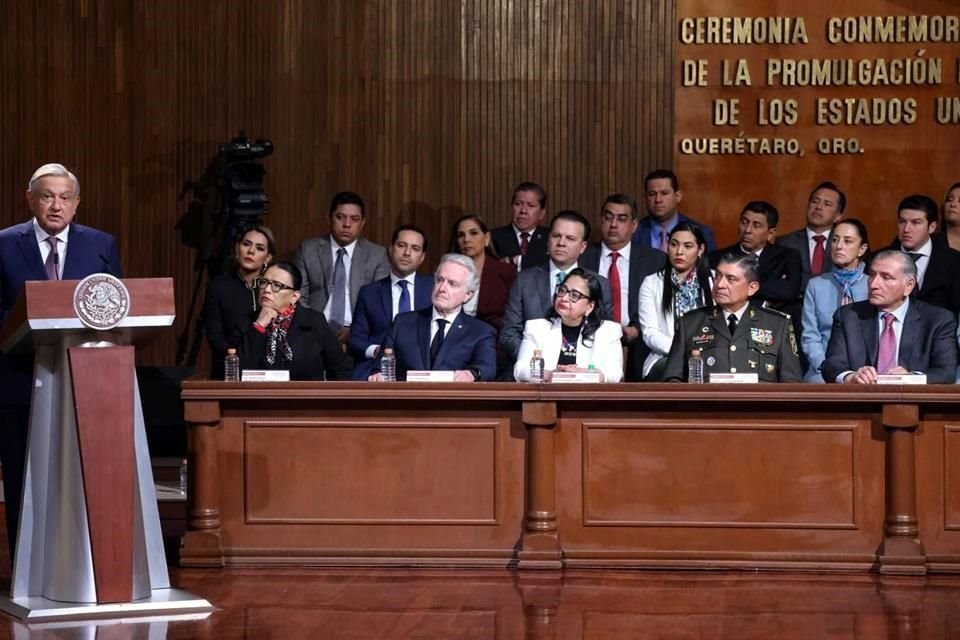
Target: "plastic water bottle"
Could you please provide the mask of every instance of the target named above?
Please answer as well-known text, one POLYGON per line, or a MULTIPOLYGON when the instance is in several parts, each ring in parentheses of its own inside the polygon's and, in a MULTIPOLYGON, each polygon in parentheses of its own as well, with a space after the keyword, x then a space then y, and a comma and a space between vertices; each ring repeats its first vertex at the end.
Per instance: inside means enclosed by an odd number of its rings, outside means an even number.
POLYGON ((530 370, 530 374, 531 382, 536 383, 542 383, 544 380, 544 359, 541 350, 535 350, 531 359, 529 368, 530 370))
POLYGON ((179 471, 179 491, 182 496, 186 496, 187 492, 188 474, 187 459, 183 458, 181 461, 179 471))
POLYGON ((225 381, 236 382, 240 382, 240 366, 239 357, 235 348, 228 348, 224 363, 225 374, 224 379, 225 381))
POLYGON ((383 349, 380 365, 380 372, 384 382, 396 382, 396 361, 393 349, 389 348, 383 349))
POLYGON ((704 364, 700 349, 693 349, 688 360, 688 383, 700 384, 704 383, 704 364))

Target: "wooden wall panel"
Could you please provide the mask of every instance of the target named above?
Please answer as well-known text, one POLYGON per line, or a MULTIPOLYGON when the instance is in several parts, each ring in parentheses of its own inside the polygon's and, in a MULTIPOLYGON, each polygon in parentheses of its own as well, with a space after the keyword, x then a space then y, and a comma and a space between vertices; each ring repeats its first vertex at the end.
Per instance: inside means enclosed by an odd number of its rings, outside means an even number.
POLYGON ((511 186, 528 178, 548 188, 551 209, 574 208, 594 217, 605 194, 615 190, 638 193, 644 172, 671 161, 673 94, 673 0, 569 0, 448 2, 443 0, 211 0, 201 3, 119 0, 14 0, 4 3, 0 28, 4 93, 0 97, 0 226, 26 219, 23 192, 31 171, 44 162, 61 161, 75 170, 83 184, 79 220, 117 235, 128 276, 174 276, 177 285, 178 325, 140 353, 143 364, 171 365, 178 361, 177 337, 189 329, 196 310, 198 243, 190 231, 209 231, 211 223, 185 217, 192 194, 183 186, 202 180, 218 146, 240 131, 273 139, 277 152, 265 161, 271 209, 266 221, 276 231, 282 254, 292 253, 301 239, 326 232, 328 199, 338 190, 354 189, 366 197, 370 214, 368 237, 383 243, 399 221, 414 221, 429 229, 433 262, 446 244, 451 221, 464 210, 479 210, 495 225, 508 221, 511 186))

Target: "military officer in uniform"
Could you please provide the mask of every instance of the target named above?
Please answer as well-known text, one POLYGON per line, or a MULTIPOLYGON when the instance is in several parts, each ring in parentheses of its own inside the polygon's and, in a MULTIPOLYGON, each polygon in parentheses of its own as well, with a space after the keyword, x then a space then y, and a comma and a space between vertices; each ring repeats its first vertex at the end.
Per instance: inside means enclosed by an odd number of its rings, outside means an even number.
POLYGON ((759 288, 758 261, 755 255, 724 254, 718 262, 712 293, 715 305, 693 310, 681 317, 668 358, 664 381, 685 381, 687 377, 687 362, 693 350, 700 349, 704 363, 704 378, 707 382, 711 373, 757 373, 761 382, 802 382, 802 373, 793 326, 789 315, 750 303, 749 299, 759 288))

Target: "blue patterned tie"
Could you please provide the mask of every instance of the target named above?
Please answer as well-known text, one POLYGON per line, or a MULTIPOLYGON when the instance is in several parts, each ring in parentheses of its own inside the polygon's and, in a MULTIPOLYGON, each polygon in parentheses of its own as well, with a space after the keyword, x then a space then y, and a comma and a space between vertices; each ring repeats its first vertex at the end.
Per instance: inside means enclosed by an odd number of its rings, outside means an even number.
POLYGON ((411 307, 408 286, 408 281, 404 280, 398 280, 397 284, 401 289, 398 306, 398 313, 402 313, 411 311, 411 307))

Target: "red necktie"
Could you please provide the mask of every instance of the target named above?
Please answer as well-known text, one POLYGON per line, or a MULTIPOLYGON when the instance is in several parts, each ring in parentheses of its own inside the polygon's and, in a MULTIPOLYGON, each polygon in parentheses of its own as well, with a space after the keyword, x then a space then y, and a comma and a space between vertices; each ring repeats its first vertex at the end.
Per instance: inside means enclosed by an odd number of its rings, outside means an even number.
POLYGON ((527 253, 529 246, 529 242, 530 232, 521 232, 520 255, 524 257, 527 253))
POLYGON ((620 275, 617 266, 617 260, 621 255, 615 251, 610 254, 611 262, 607 277, 610 285, 613 302, 613 320, 619 324, 621 321, 621 294, 620 275))
POLYGON ((825 239, 824 235, 815 235, 813 239, 817 243, 813 250, 811 261, 811 275, 819 275, 823 273, 825 253, 824 251, 825 239))
POLYGON ((884 375, 897 365, 896 358, 897 344, 893 324, 895 320, 895 316, 890 313, 884 313, 882 317, 884 325, 879 342, 877 365, 877 372, 884 375))

